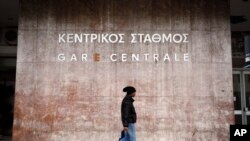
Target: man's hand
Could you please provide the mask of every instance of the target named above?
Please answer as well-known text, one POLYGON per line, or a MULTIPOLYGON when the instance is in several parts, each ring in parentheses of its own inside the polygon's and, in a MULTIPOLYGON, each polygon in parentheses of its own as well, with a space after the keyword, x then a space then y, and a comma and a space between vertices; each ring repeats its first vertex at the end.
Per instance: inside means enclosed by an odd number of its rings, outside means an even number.
POLYGON ((128 127, 124 127, 123 131, 127 131, 126 132, 128 131, 128 127))

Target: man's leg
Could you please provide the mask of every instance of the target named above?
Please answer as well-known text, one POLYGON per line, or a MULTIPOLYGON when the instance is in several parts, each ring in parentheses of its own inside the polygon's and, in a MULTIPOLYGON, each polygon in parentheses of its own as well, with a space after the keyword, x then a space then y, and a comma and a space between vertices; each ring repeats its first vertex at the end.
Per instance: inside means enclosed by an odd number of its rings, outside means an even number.
POLYGON ((129 123, 128 128, 129 139, 131 139, 128 141, 136 141, 135 128, 135 124, 133 123, 129 123))

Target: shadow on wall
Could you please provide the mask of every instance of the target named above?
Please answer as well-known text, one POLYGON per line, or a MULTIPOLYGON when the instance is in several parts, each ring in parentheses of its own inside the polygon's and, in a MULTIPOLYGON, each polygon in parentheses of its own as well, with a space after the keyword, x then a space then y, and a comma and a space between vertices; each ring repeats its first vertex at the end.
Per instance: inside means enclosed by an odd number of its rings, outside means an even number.
POLYGON ((0 85, 0 119, 0 137, 1 135, 6 136, 11 136, 12 134, 13 116, 13 107, 14 91, 14 87, 12 86, 8 86, 1 84, 0 85))

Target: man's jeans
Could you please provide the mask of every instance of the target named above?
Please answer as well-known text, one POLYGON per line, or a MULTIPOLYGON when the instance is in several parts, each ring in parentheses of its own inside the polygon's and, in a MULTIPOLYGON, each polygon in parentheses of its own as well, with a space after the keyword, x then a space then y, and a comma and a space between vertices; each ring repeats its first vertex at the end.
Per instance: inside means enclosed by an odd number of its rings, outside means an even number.
POLYGON ((128 125, 128 129, 129 141, 136 141, 135 128, 135 123, 129 123, 128 125))

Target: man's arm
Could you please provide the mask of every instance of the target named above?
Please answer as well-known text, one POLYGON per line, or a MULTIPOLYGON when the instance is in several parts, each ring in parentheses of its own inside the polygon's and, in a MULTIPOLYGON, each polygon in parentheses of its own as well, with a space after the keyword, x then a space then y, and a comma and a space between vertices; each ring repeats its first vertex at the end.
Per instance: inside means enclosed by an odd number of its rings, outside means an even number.
POLYGON ((122 106, 123 106, 122 109, 122 122, 124 127, 128 127, 128 123, 129 113, 129 106, 130 106, 128 102, 124 102, 122 106))

